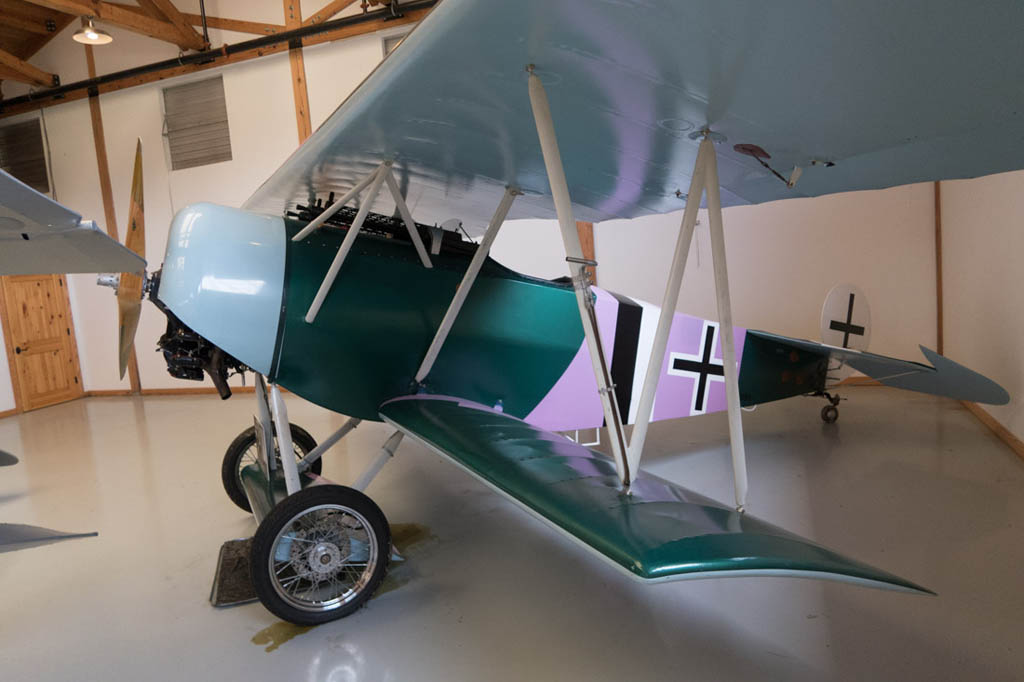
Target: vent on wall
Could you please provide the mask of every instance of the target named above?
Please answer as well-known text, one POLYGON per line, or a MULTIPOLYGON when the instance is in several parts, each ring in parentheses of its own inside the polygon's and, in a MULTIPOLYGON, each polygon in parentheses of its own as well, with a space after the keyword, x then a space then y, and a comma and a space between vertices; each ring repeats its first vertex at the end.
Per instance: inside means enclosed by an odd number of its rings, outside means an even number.
POLYGON ((232 160, 230 137, 222 77, 210 78, 164 89, 165 134, 167 138, 171 157, 172 171, 232 160))
POLYGON ((0 168, 40 192, 45 194, 50 192, 43 138, 39 118, 29 120, 0 127, 0 168))

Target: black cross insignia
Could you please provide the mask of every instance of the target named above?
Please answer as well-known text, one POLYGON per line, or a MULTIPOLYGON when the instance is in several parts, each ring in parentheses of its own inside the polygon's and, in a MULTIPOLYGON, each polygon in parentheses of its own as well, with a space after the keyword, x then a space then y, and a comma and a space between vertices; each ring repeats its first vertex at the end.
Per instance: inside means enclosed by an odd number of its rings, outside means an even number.
POLYGON ((724 365, 712 363, 712 357, 716 327, 708 325, 705 330, 701 360, 697 361, 678 357, 673 358, 672 369, 676 371, 685 371, 697 374, 696 393, 694 407, 695 411, 700 412, 706 411, 707 386, 709 376, 724 376, 724 365))
POLYGON ((848 348, 850 334, 863 336, 865 332, 865 327, 851 324, 855 297, 854 293, 849 293, 848 311, 845 323, 838 321, 830 321, 829 329, 842 332, 844 333, 842 348, 848 348))

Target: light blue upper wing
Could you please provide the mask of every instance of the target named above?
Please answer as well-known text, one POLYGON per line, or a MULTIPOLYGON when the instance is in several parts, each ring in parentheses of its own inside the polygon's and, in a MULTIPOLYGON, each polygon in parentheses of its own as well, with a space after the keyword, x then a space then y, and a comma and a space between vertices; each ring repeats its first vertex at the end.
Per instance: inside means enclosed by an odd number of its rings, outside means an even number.
POLYGON ((1024 52, 1020 47, 1024 3, 1014 0, 967 3, 958 0, 774 0, 444 0, 247 203, 248 208, 277 215, 313 197, 346 190, 385 158, 395 160, 396 172, 408 182, 408 200, 421 223, 457 217, 479 231, 487 223, 505 186, 512 183, 531 193, 515 202, 512 217, 553 217, 548 185, 529 103, 525 66, 534 63, 548 91, 570 190, 580 220, 598 220, 671 211, 684 205, 675 191, 686 191, 698 144, 689 136, 707 125, 727 139, 719 147, 723 204, 732 205, 1006 171, 1024 167, 1024 52), (773 156, 769 162, 787 176, 795 165, 806 169, 792 190, 752 159, 732 151, 735 143, 757 144, 773 156))
POLYGON ((0 169, 0 275, 107 272, 139 272, 145 268, 145 260, 111 238, 91 221, 83 221, 80 215, 21 182, 0 169))

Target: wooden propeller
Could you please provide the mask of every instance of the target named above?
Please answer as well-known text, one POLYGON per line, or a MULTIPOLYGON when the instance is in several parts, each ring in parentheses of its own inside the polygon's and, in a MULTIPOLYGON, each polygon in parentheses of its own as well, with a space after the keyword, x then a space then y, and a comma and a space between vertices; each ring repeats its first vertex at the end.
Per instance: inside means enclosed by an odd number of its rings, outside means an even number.
MULTIPOLYGON (((124 378, 133 346, 134 338, 140 318, 142 300, 144 271, 132 273, 126 272, 121 273, 117 293, 119 320, 119 364, 120 378, 124 378)), ((125 246, 145 259, 145 242, 142 157, 141 140, 138 140, 134 164, 128 223, 125 240, 125 246)))

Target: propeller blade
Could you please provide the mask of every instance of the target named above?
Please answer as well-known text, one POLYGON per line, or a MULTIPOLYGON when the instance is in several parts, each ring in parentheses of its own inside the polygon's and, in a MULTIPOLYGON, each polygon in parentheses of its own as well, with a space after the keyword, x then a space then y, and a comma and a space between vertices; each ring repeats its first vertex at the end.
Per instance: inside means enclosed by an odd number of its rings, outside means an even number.
MULTIPOLYGON (((122 380, 126 372, 133 348, 134 337, 138 326, 141 312, 141 284, 139 288, 140 293, 137 301, 130 301, 122 299, 121 293, 125 286, 125 275, 122 273, 121 285, 118 294, 119 328, 118 334, 119 338, 119 375, 122 380)), ((139 278, 136 274, 132 277, 139 278)))
POLYGON ((141 138, 137 143, 131 192, 131 199, 128 228, 124 245, 144 259, 145 255, 145 240, 144 217, 142 152, 141 138))
MULTIPOLYGON (((124 378, 132 352, 135 333, 137 329, 141 312, 143 285, 143 274, 123 272, 121 276, 117 292, 119 319, 119 366, 120 378, 124 378)), ((145 243, 142 156, 141 139, 137 144, 134 167, 128 223, 125 241, 125 246, 145 259, 145 243)))

